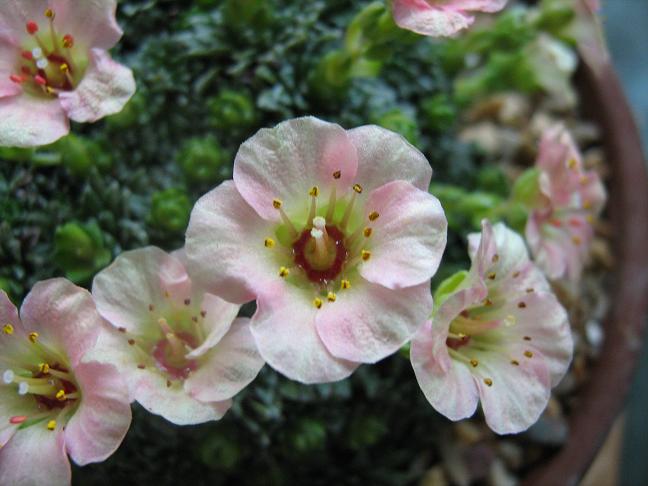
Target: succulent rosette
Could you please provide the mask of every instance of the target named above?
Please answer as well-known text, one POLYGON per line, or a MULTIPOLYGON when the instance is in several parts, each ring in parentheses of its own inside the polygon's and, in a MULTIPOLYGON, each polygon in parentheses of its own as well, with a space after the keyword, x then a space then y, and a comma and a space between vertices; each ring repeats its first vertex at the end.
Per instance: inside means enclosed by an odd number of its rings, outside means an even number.
POLYGON ((570 134, 561 124, 546 131, 541 140, 534 176, 537 186, 537 191, 527 223, 525 233, 532 254, 536 262, 550 279, 558 279, 566 276, 573 281, 578 280, 588 256, 591 242, 594 236, 593 223, 600 213, 605 203, 606 195, 605 189, 597 173, 584 169, 581 156, 570 134))
POLYGON ((209 290, 237 303, 257 299, 257 310, 251 321, 251 329, 261 356, 273 367, 291 379, 307 383, 336 381, 349 376, 360 363, 373 363, 391 354, 411 338, 433 308, 429 285, 445 247, 447 221, 438 200, 427 192, 432 170, 424 156, 399 135, 376 126, 365 126, 350 130, 310 117, 287 121, 271 129, 263 129, 241 146, 234 163, 234 181, 225 182, 201 198, 194 208, 187 233, 186 248, 190 273, 209 290))
POLYGON ((504 8, 507 0, 393 0, 392 5, 394 20, 399 27, 406 29, 425 36, 442 37, 452 36, 469 27, 474 21, 473 12, 495 12, 504 8))
POLYGON ((79 122, 93 122, 105 116, 119 112, 135 92, 135 84, 132 73, 129 69, 113 61, 107 51, 117 43, 123 34, 115 20, 116 0, 3 0, 0 11, 0 145, 28 147, 50 143, 69 133, 69 119, 79 122))
POLYGON ((170 255, 155 246, 122 253, 110 266, 99 273, 93 281, 92 292, 99 312, 113 327, 113 332, 103 334, 95 352, 98 359, 113 361, 127 381, 131 397, 152 413, 160 415, 172 422, 180 425, 193 424, 220 419, 231 406, 233 397, 254 379, 264 364, 256 349, 249 327, 249 318, 237 318, 239 307, 203 290, 192 282, 185 269, 183 251, 170 255))
POLYGON ((445 282, 437 293, 437 306, 431 318, 412 341, 411 360, 420 387, 433 408, 452 420, 459 420, 473 415, 480 400, 488 426, 499 434, 516 433, 525 430, 537 420, 548 403, 551 388, 561 380, 571 360, 573 348, 570 326, 566 312, 551 291, 543 274, 530 260, 522 238, 501 223, 494 226, 484 220, 481 234, 470 234, 469 243, 472 265, 470 271, 457 274, 445 282))
POLYGON ((126 434, 131 422, 130 402, 127 391, 116 368, 111 365, 85 360, 96 342, 103 323, 88 292, 63 279, 53 279, 36 284, 23 303, 19 314, 4 292, 0 291, 0 420, 0 485, 70 484, 71 472, 67 454, 79 465, 102 461, 115 451, 126 434))

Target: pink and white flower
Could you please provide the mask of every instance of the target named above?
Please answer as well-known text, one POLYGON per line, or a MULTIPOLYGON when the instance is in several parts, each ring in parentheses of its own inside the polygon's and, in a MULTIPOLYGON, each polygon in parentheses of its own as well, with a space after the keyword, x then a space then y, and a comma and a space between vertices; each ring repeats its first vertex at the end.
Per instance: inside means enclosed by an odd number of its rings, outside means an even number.
POLYGON ((393 0, 392 8, 395 22, 400 27, 426 36, 441 37, 452 36, 471 25, 475 21, 470 12, 496 12, 504 8, 507 0, 393 0))
POLYGON ((429 286, 445 247, 447 221, 438 200, 427 192, 432 171, 424 156, 399 135, 376 126, 365 126, 347 131, 337 125, 309 117, 284 122, 272 129, 263 129, 241 146, 234 163, 234 181, 224 183, 201 198, 193 209, 187 234, 186 247, 190 272, 211 291, 239 304, 257 298, 257 311, 251 322, 252 334, 265 361, 287 377, 306 383, 338 381, 350 375, 360 363, 373 363, 393 353, 411 338, 433 307, 429 286))
POLYGON ((439 299, 434 314, 412 341, 411 360, 420 387, 433 407, 451 420, 458 420, 472 416, 480 400, 489 427, 499 434, 515 433, 525 430, 537 420, 548 403, 551 388, 561 380, 571 360, 573 344, 567 314, 555 297, 541 271, 530 262, 523 238, 500 223, 493 227, 484 220, 481 233, 468 236, 472 267, 463 277, 459 276, 439 299))
POLYGON ((563 126, 559 125, 547 130, 542 136, 536 167, 539 172, 538 176, 539 196, 528 218, 525 234, 533 256, 536 262, 550 279, 558 279, 566 276, 573 281, 578 280, 589 253, 590 245, 594 235, 592 224, 603 208, 606 198, 605 189, 597 173, 583 169, 582 158, 569 133, 563 126))
POLYGON ((70 484, 71 474, 67 453, 79 465, 103 461, 117 449, 130 426, 131 412, 128 394, 118 372, 113 366, 86 360, 87 354, 95 344, 103 323, 88 292, 61 278, 37 283, 23 303, 19 316, 17 310, 4 292, 0 291, 0 432, 0 484, 7 485, 45 484, 54 486, 70 484))
POLYGON ((179 425, 200 423, 221 418, 231 406, 233 397, 254 379, 264 364, 257 351, 249 327, 249 319, 236 317, 240 307, 204 291, 193 283, 185 270, 183 251, 170 255, 153 246, 123 253, 106 269, 100 272, 93 281, 92 293, 99 312, 114 328, 114 332, 104 334, 98 346, 97 357, 114 362, 127 381, 131 396, 149 411, 179 425))
POLYGON ((135 84, 131 70, 113 61, 107 51, 117 43, 123 34, 115 20, 116 0, 3 0, 0 10, 0 146, 28 147, 52 143, 69 132, 69 119, 79 122, 93 122, 105 116, 119 112, 135 92, 135 84))

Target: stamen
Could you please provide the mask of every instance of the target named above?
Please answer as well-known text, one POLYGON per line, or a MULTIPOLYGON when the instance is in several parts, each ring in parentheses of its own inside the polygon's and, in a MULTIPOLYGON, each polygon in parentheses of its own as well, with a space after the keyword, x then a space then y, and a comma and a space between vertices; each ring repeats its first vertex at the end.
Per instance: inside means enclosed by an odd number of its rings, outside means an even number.
POLYGON ((290 273, 290 271, 287 267, 283 266, 279 268, 279 276, 283 278, 287 277, 290 273))
POLYGON ((572 243, 577 246, 579 246, 583 243, 582 242, 581 238, 577 236, 573 236, 572 239, 572 243))
POLYGON ((32 35, 33 35, 38 32, 39 28, 37 23, 33 21, 28 21, 26 25, 26 29, 29 34, 32 35))
POLYGON ((311 201, 308 219, 308 221, 312 221, 315 217, 317 212, 317 198, 319 194, 319 189, 317 186, 313 186, 309 192, 309 194, 311 197, 311 201))
POLYGON ((74 45, 74 38, 72 35, 68 34, 65 34, 63 38, 63 46, 68 49, 72 48, 74 45))
POLYGON ((55 396, 58 401, 65 401, 66 399, 66 394, 64 390, 62 389, 58 391, 55 396))
POLYGON ((519 361, 518 361, 514 359, 515 360, 511 360, 510 363, 514 366, 519 366, 519 361))
POLYGON ((487 275, 487 278, 491 280, 495 280, 496 276, 496 273, 495 272, 491 272, 491 273, 487 275))
POLYGON ((271 238, 266 238, 264 241, 264 246, 267 248, 273 248, 275 245, 275 241, 271 238))
POLYGON ((492 257, 491 262, 493 263, 497 263, 499 260, 499 256, 498 254, 494 254, 492 257))
POLYGON ((374 221, 378 219, 380 215, 379 214, 378 212, 374 211, 373 211, 368 215, 368 219, 373 222, 374 221))
POLYGON ((363 233, 365 237, 365 238, 369 238, 372 234, 372 228, 370 227, 366 227, 365 229, 364 227, 363 233))
POLYGON ((28 336, 29 341, 34 344, 36 343, 39 337, 39 334, 36 332, 30 332, 28 336))
POLYGON ((470 363, 472 367, 477 367, 479 363, 478 364, 478 360, 474 359, 472 359, 471 358, 470 363))
POLYGON ((45 363, 40 363, 38 366, 38 368, 39 372, 45 375, 49 374, 50 372, 50 368, 49 364, 45 363))
POLYGON ((48 19, 52 20, 55 18, 55 14, 53 10, 51 8, 47 8, 49 9, 46 9, 44 14, 48 19))
POLYGON ((47 83, 46 79, 40 75, 36 75, 34 78, 34 80, 36 83, 37 84, 44 87, 47 83))
POLYGON ((327 296, 327 300, 330 302, 335 302, 337 297, 336 298, 336 294, 332 292, 328 292, 327 296))
POLYGON ((282 219, 283 223, 287 226, 291 233, 291 236, 294 237, 298 236, 298 232, 284 211, 282 207, 283 204, 281 200, 277 199, 273 199, 272 203, 274 208, 278 210, 282 219))
POLYGON ((335 185, 333 185, 329 197, 329 201, 326 216, 326 220, 333 221, 336 206, 337 198, 337 189, 335 185))
POLYGON ((567 164, 569 169, 574 170, 577 168, 577 162, 574 158, 570 158, 572 159, 569 159, 567 164))
POLYGON ((367 261, 369 260, 371 256, 371 252, 367 250, 362 250, 361 253, 361 257, 363 261, 367 261))
POLYGON ((28 417, 23 415, 21 416, 14 416, 9 419, 9 423, 15 425, 21 424, 25 422, 26 421, 28 417))
POLYGON ((341 282, 340 286, 341 290, 346 290, 350 288, 351 286, 351 285, 350 281, 346 279, 342 279, 341 282))
POLYGON ((184 301, 183 302, 185 306, 189 306, 191 303, 191 299, 184 299, 184 301))
POLYGON ((32 61, 34 58, 32 52, 26 50, 21 53, 21 57, 26 60, 28 61, 32 61))
POLYGON ((350 200, 347 206, 340 225, 340 229, 344 230, 350 218, 355 202, 357 195, 362 193, 362 187, 358 184, 353 185, 353 192, 350 200))
POLYGON ((341 177, 341 172, 342 171, 338 170, 333 173, 333 178, 337 180, 339 180, 341 177))
POLYGON ((11 75, 10 76, 10 80, 15 83, 17 84, 21 84, 25 81, 25 77, 13 74, 11 75))
POLYGON ((526 308, 526 303, 524 302, 519 302, 517 306, 517 307, 521 309, 526 308))
POLYGON ((4 334, 9 335, 13 335, 14 333, 14 329, 13 325, 9 324, 5 324, 3 327, 3 330, 4 334))
POLYGON ((47 425, 47 429, 51 431, 53 431, 56 429, 57 425, 57 424, 56 420, 50 420, 47 425))
POLYGON ((528 350, 524 352, 524 356, 528 358, 532 358, 533 357, 533 353, 530 351, 528 350))
POLYGON ((313 301, 313 305, 318 309, 319 309, 322 307, 323 303, 321 299, 319 298, 315 298, 313 301))
POLYGON ((488 378, 486 378, 483 380, 486 385, 490 387, 494 384, 493 383, 492 379, 488 378))

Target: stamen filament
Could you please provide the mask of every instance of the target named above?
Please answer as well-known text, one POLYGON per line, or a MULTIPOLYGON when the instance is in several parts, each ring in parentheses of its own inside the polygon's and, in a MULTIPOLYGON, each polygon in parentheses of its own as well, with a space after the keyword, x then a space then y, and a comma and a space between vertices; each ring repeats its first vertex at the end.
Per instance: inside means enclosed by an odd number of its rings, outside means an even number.
POLYGON ((336 200, 337 196, 336 191, 336 185, 333 185, 329 198, 328 208, 327 211, 326 216, 326 220, 331 221, 333 221, 334 214, 336 206, 336 200))

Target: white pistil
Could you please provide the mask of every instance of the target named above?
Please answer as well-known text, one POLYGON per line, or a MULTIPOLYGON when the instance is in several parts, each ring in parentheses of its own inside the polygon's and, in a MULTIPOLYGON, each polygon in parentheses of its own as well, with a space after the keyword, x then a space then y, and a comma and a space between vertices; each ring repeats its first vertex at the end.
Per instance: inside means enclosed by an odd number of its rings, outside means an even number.
POLYGON ((165 336, 169 334, 173 334, 173 331, 165 318, 159 318, 157 322, 165 336))
POLYGON ((25 382, 24 381, 19 383, 18 390, 19 395, 23 396, 27 394, 28 393, 30 389, 29 385, 25 382))
POLYGON ((328 253, 326 241, 325 234, 322 230, 314 227, 311 231, 311 236, 315 241, 315 249, 316 259, 320 262, 325 262, 328 258, 328 253))
POLYGON ((41 48, 39 47, 37 47, 31 50, 31 52, 33 57, 37 60, 43 57, 43 52, 41 48))
POLYGON ((6 370, 3 374, 3 382, 8 385, 9 384, 13 383, 15 377, 15 373, 11 370, 6 370))
POLYGON ((36 61, 36 65, 39 69, 44 70, 48 67, 49 63, 49 61, 45 58, 41 58, 36 61))
POLYGON ((173 355, 178 358, 184 358, 187 353, 186 349, 183 342, 173 333, 169 333, 165 336, 171 347, 173 355))

